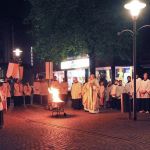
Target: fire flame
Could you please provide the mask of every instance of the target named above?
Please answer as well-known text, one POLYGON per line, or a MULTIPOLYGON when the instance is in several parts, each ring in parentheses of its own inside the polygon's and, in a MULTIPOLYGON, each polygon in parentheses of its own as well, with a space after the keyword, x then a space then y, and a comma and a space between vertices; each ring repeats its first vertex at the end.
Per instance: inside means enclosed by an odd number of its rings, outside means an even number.
POLYGON ((59 90, 55 88, 48 88, 49 93, 52 94, 52 101, 55 102, 64 102, 60 99, 59 94, 59 90))

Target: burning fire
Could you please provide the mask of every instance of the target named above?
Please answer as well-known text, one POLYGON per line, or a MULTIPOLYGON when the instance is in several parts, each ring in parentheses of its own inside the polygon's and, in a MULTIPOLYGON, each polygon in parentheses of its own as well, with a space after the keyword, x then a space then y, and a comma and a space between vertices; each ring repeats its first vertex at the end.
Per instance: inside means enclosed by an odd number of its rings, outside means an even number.
POLYGON ((55 88, 48 88, 49 93, 52 94, 52 101, 55 102, 64 102, 60 99, 59 94, 59 90, 55 88))

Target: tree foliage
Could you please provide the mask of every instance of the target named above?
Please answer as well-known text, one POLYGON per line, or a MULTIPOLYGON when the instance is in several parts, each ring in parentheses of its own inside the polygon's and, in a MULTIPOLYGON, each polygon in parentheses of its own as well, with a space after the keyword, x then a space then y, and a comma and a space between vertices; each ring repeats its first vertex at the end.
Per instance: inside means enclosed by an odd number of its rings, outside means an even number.
POLYGON ((113 58, 114 56, 122 60, 129 60, 131 46, 131 40, 129 40, 130 36, 126 36, 119 38, 116 33, 121 30, 126 26, 130 26, 130 24, 125 23, 125 18, 123 18, 123 4, 122 0, 116 0, 115 3, 110 0, 29 0, 31 6, 31 10, 30 14, 26 20, 31 23, 33 27, 31 32, 34 39, 34 49, 40 59, 56 61, 56 62, 66 58, 69 56, 76 56, 80 54, 89 54, 90 56, 95 54, 99 59, 106 59, 106 61, 113 58))

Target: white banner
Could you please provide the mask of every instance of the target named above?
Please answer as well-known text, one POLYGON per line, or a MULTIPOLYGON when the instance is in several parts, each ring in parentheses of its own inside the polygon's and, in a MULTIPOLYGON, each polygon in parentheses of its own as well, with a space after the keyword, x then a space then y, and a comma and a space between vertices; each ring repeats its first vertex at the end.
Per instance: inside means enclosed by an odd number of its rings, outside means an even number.
POLYGON ((15 63, 10 63, 8 64, 7 75, 6 73, 7 78, 13 77, 14 78, 22 79, 23 77, 23 67, 22 66, 18 66, 20 65, 15 63))
POLYGON ((53 79, 53 62, 45 62, 45 69, 46 75, 46 79, 53 79))

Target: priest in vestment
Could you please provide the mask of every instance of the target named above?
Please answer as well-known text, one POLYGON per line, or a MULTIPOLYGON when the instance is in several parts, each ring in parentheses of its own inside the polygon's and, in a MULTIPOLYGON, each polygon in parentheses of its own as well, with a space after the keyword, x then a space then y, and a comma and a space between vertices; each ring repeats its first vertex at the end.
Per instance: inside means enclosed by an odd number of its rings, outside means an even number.
POLYGON ((90 113, 99 113, 99 101, 98 97, 99 85, 98 81, 95 77, 94 74, 91 74, 90 77, 88 84, 89 84, 88 93, 88 104, 89 108, 88 108, 90 113))
POLYGON ((88 100, 89 86, 89 82, 87 82, 83 85, 82 90, 82 98, 83 106, 85 111, 89 111, 89 107, 88 104, 89 104, 88 100))

